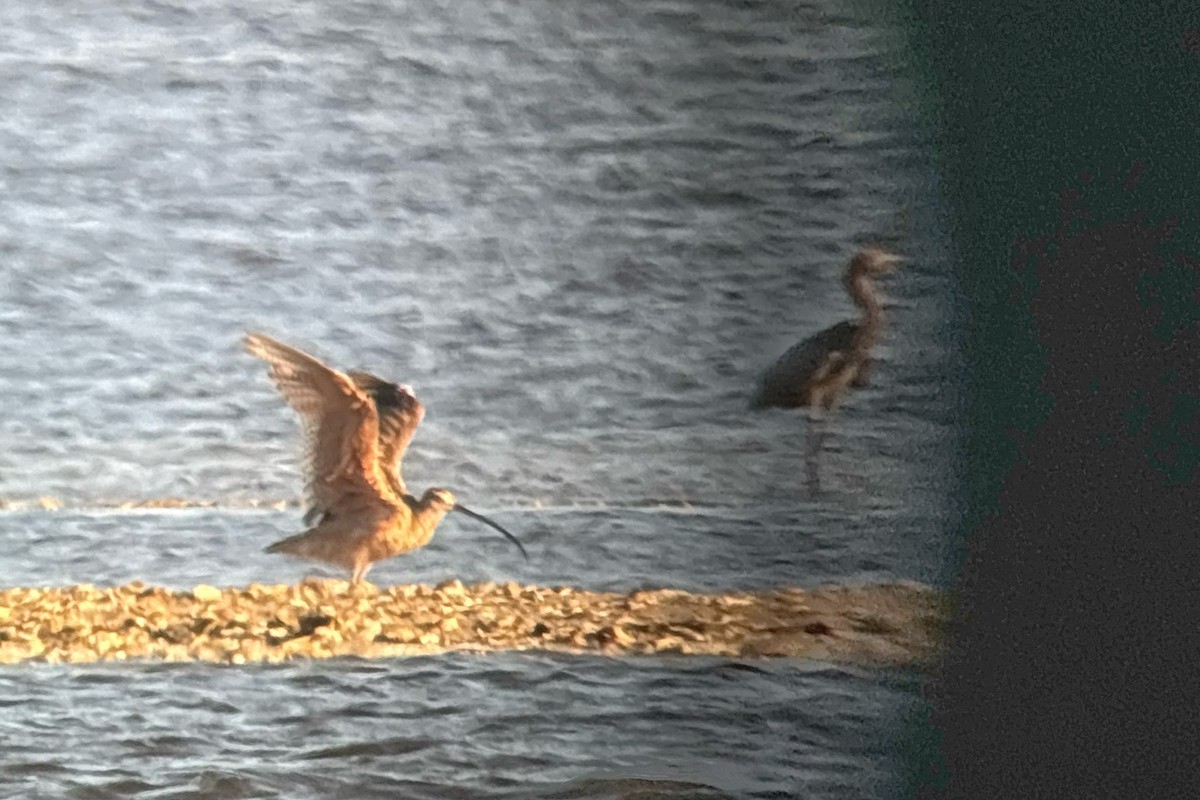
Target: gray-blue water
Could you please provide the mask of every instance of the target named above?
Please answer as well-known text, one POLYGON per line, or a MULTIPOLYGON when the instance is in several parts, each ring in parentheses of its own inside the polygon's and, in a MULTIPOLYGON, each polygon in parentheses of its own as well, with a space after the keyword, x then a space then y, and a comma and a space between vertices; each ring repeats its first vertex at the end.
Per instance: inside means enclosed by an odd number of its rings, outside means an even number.
MULTIPOLYGON (((914 74, 891 22, 846 3, 605 2, 464 0, 457 2, 73 2, 0 6, 0 500, 0 580, 6 585, 160 583, 178 587, 297 581, 313 567, 261 552, 264 545, 299 530, 299 429, 258 363, 238 347, 245 330, 263 330, 344 368, 361 367, 412 385, 429 412, 404 463, 410 487, 446 486, 517 533, 531 552, 529 563, 493 532, 451 517, 428 549, 375 566, 375 583, 500 580, 613 589, 660 586, 705 590, 899 579, 942 580, 943 528, 951 520, 957 409, 955 298, 925 134, 915 120, 914 74), (804 492, 805 420, 795 412, 745 410, 754 376, 793 342, 853 313, 838 278, 855 245, 879 240, 912 259, 885 284, 893 306, 871 386, 847 399, 822 454, 822 493, 804 492), (219 507, 123 512, 121 503, 168 498, 219 507), (39 497, 56 498, 62 510, 39 510, 39 497)), ((916 678, 785 661, 599 658, 504 654, 226 668, 204 665, 9 666, 0 671, 6 749, 0 757, 0 795, 52 797, 707 797, 889 797, 900 723, 916 699, 916 678)))

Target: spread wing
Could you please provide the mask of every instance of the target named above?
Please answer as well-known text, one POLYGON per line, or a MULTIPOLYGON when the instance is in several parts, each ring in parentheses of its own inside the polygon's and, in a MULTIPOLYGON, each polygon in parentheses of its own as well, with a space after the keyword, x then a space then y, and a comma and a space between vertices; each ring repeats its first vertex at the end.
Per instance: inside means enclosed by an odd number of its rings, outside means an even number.
POLYGON ((820 380, 839 367, 850 357, 859 323, 851 321, 843 321, 799 342, 783 354, 778 360, 763 376, 754 399, 754 406, 778 405, 785 406, 803 405, 806 401, 803 397, 806 386, 812 382, 820 380))
POLYGON ((358 388, 370 396, 375 405, 378 421, 378 457, 382 473, 397 497, 408 493, 402 474, 402 458, 424 415, 425 409, 408 386, 394 384, 364 371, 350 371, 346 374, 358 388))
POLYGON ((312 504, 324 510, 333 510, 372 499, 392 503, 398 502, 386 480, 381 478, 378 460, 378 416, 373 400, 346 375, 329 368, 311 356, 262 334, 250 333, 243 340, 247 351, 269 363, 269 374, 285 401, 299 414, 306 441, 306 492, 312 504))

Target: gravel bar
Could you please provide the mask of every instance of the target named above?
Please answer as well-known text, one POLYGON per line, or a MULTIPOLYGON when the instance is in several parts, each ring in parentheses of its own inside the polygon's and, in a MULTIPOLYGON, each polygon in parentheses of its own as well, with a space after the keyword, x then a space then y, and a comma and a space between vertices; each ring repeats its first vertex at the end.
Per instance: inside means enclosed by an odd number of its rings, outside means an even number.
POLYGON ((668 653, 742 658, 795 657, 878 666, 928 666, 936 656, 938 636, 945 613, 945 596, 922 584, 906 583, 703 594, 666 588, 617 593, 493 583, 465 585, 455 579, 438 585, 350 586, 346 581, 309 579, 294 585, 260 585, 223 589, 201 584, 186 592, 133 582, 119 587, 13 588, 0 591, 0 664, 32 661, 85 663, 106 660, 202 661, 235 664, 349 656, 377 658, 457 651, 534 650, 611 655, 668 653))

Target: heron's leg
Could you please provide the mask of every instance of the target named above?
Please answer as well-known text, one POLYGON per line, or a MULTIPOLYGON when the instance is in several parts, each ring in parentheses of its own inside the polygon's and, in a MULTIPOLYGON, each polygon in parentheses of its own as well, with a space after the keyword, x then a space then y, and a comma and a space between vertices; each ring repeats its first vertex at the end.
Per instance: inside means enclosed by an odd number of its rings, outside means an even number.
POLYGON ((870 374, 873 364, 872 358, 867 357, 862 360, 858 366, 855 375, 850 384, 852 388, 862 388, 868 386, 870 381, 870 374))
POLYGON ((807 488, 811 499, 820 491, 820 473, 819 462, 824 436, 824 415, 819 401, 812 403, 809 408, 807 438, 806 467, 807 488))

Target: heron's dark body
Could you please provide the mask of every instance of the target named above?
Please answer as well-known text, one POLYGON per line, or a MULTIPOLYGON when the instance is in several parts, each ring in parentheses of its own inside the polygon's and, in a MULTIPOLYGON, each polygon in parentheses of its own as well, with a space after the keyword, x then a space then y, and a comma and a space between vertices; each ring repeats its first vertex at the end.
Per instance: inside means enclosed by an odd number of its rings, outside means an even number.
POLYGON ((779 407, 788 408, 806 407, 815 412, 833 410, 849 388, 865 386, 872 361, 871 352, 884 326, 883 306, 874 288, 874 278, 890 270, 899 258, 878 248, 865 248, 853 257, 847 268, 843 281, 849 296, 862 313, 861 319, 843 321, 801 341, 786 352, 762 375, 751 399, 751 408, 779 407))
MULTIPOLYGON (((777 407, 788 408, 805 407, 812 405, 819 369, 829 353, 849 353, 855 338, 861 331, 862 326, 856 321, 843 321, 796 344, 782 355, 777 362, 762 375, 752 400, 752 408, 777 407)), ((854 359, 847 358, 844 368, 852 371, 849 381, 850 386, 858 388, 866 385, 872 360, 868 354, 854 359)))

